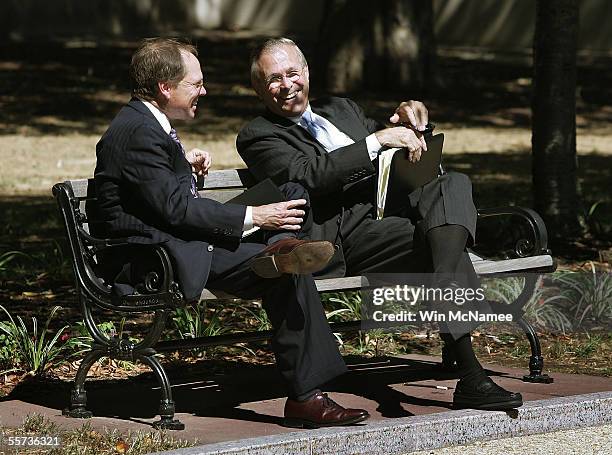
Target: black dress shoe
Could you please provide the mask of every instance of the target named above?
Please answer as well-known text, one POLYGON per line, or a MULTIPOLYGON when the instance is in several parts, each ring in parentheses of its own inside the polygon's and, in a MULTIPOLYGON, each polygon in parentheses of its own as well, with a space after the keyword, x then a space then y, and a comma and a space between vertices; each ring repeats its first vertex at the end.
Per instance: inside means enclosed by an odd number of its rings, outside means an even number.
POLYGON ((369 418, 369 414, 366 410, 345 408, 336 403, 324 393, 318 392, 310 398, 304 401, 300 401, 289 399, 285 402, 284 417, 284 425, 289 427, 298 428, 313 428, 348 425, 360 422, 369 418))
POLYGON ((454 393, 453 404, 455 408, 468 408, 486 410, 505 410, 517 408, 522 406, 523 402, 521 394, 508 391, 497 385, 487 376, 484 374, 480 377, 469 381, 461 380, 458 382, 454 393))
POLYGON ((261 253, 251 260, 250 267, 259 276, 265 278, 276 278, 283 274, 312 274, 322 269, 328 264, 334 253, 334 247, 329 241, 318 241, 300 240, 293 238, 285 238, 274 243, 265 248, 261 253))

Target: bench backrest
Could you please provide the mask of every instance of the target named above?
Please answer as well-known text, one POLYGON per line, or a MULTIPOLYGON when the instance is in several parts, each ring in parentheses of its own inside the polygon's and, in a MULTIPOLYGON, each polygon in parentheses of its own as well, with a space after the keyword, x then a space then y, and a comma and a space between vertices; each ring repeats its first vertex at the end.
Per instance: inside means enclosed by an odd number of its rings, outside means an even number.
MULTIPOLYGON (((61 189, 65 193, 63 197, 64 201, 63 215, 67 226, 72 226, 75 231, 80 227, 85 234, 89 234, 86 212, 86 204, 95 204, 96 200, 95 189, 95 183, 93 179, 80 179, 65 182, 54 187, 54 194, 61 189)), ((241 193, 256 182, 247 169, 212 170, 209 175, 198 182, 199 193, 203 196, 221 202, 225 202, 241 193)), ((492 261, 470 254, 473 263, 476 271, 480 276, 510 273, 522 270, 527 271, 549 271, 554 270, 555 264, 550 254, 541 254, 537 256, 499 261, 492 261)), ((317 288, 321 291, 359 289, 362 285, 362 277, 346 277, 333 279, 317 280, 317 288)), ((75 264, 75 276, 78 272, 96 286, 101 287, 100 282, 95 276, 90 264, 75 264)), ((87 248, 82 238, 77 238, 69 233, 68 237, 72 248, 87 248)), ((539 228, 545 232, 545 226, 539 228)), ((59 197, 60 209, 62 204, 59 197)), ((76 253, 73 257, 79 257, 76 253)))

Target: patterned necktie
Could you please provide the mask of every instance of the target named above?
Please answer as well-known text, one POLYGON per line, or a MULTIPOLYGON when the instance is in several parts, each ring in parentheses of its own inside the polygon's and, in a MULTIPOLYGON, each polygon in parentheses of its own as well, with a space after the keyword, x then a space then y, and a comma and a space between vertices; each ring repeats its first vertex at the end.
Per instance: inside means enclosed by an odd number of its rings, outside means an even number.
MULTIPOLYGON (((172 128, 169 133, 170 137, 174 140, 175 143, 179 145, 184 156, 186 152, 177 134, 176 129, 172 128)), ((197 193, 196 179, 193 173, 191 174, 191 178, 190 191, 194 198, 198 198, 199 196, 198 191, 197 193)))
POLYGON ((324 122, 322 122, 320 116, 315 117, 311 111, 305 111, 302 117, 307 130, 326 150, 328 153, 346 144, 337 144, 334 140, 331 133, 328 129, 324 122))

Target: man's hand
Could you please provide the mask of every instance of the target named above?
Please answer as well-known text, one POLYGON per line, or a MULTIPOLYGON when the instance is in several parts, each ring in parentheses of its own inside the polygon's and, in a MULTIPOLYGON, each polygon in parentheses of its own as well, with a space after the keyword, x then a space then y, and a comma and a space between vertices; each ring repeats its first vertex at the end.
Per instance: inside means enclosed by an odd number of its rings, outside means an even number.
POLYGON ((398 127, 393 127, 380 130, 375 133, 376 137, 381 145, 394 148, 407 148, 409 161, 414 162, 419 161, 423 150, 427 151, 425 140, 421 134, 403 126, 398 127))
POLYGON ((207 175, 211 165, 212 161, 211 157, 209 152, 195 148, 185 153, 185 157, 190 164, 191 164, 192 172, 198 175, 207 175))
POLYGON ((260 206, 256 206, 252 208, 253 224, 267 230, 289 230, 296 231, 300 229, 306 211, 296 208, 305 205, 307 201, 304 199, 298 199, 260 206))
MULTIPOLYGON (((420 142, 422 150, 426 151, 427 147, 425 139, 420 132, 425 131, 428 123, 428 110, 422 102, 410 100, 410 101, 400 103, 394 114, 389 119, 391 123, 405 126, 415 131, 416 135, 420 142)), ((419 150, 418 155, 414 161, 418 161, 420 158, 421 151, 419 150)), ((414 153, 410 148, 409 149, 409 153, 414 153)))
POLYGON ((410 100, 410 101, 400 103, 394 114, 389 119, 390 122, 394 124, 402 124, 411 128, 417 131, 424 131, 428 122, 428 110, 422 102, 410 100))

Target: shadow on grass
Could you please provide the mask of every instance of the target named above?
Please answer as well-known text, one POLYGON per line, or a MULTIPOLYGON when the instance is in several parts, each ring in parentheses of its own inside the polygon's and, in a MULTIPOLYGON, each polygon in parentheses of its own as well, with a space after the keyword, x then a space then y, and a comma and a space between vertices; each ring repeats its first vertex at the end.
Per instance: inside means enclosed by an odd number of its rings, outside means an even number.
MULTIPOLYGON (((0 97, 2 134, 33 134, 102 133, 121 106, 129 99, 128 66, 137 41, 113 42, 75 46, 67 42, 50 41, 24 43, 6 42, 0 45, 0 85, 6 89, 0 97)), ((523 63, 509 63, 498 60, 469 60, 439 55, 439 75, 443 86, 425 92, 398 95, 395 91, 364 91, 350 95, 366 105, 368 113, 375 118, 385 119, 401 98, 424 99, 439 122, 453 122, 467 126, 530 127, 530 89, 531 67, 523 63)), ((250 52, 259 38, 235 37, 228 33, 221 39, 218 34, 196 40, 200 53, 208 93, 200 107, 203 111, 200 119, 189 126, 192 132, 209 134, 235 132, 245 122, 259 113, 263 108, 250 87, 248 61, 250 52)), ((579 96, 578 113, 589 122, 609 123, 612 119, 612 111, 604 109, 612 97, 612 77, 607 60, 592 60, 580 65, 578 75, 579 96)), ((317 74, 314 42, 300 42, 312 67, 313 97, 323 94, 317 87, 317 74)))

